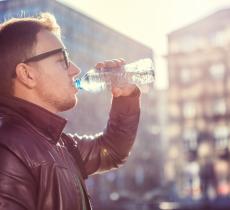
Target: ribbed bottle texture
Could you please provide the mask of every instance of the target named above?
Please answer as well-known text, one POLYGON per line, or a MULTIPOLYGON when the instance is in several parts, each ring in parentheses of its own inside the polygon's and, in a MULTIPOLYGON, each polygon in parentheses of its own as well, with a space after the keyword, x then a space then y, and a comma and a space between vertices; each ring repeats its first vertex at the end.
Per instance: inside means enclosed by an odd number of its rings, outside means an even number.
POLYGON ((147 84, 154 82, 155 78, 155 74, 152 60, 148 58, 145 58, 129 64, 124 65, 122 68, 116 69, 106 69, 100 70, 92 69, 87 72, 82 78, 75 81, 76 87, 79 89, 81 89, 92 92, 97 92, 102 90, 111 88, 111 86, 115 86, 119 87, 125 84, 135 84, 140 87, 147 84))

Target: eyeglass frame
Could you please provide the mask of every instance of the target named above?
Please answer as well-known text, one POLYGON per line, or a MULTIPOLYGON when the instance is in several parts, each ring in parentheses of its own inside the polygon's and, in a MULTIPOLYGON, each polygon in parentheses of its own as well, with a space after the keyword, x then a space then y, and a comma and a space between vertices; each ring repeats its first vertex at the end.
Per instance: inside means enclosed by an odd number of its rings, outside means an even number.
MULTIPOLYGON (((45 59, 51 56, 61 52, 62 53, 63 53, 65 63, 66 67, 66 69, 68 69, 70 65, 70 60, 68 56, 68 53, 66 48, 60 48, 53 50, 43 53, 36 55, 22 61, 21 63, 37 62, 41 60, 45 59)), ((12 76, 14 78, 16 76, 16 72, 14 72, 12 76)))
POLYGON ((53 50, 43 53, 36 55, 24 60, 24 61, 21 62, 23 63, 36 62, 47 58, 58 53, 62 52, 63 54, 66 67, 66 69, 68 69, 70 65, 70 59, 69 59, 67 50, 64 48, 59 48, 54 50, 53 50))

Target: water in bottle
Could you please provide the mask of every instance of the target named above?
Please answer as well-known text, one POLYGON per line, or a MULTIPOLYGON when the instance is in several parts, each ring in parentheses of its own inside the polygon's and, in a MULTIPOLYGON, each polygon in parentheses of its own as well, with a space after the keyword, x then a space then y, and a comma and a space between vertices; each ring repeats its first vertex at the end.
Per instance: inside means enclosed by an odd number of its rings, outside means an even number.
POLYGON ((155 78, 155 74, 152 60, 148 58, 145 58, 129 64, 127 64, 122 67, 118 69, 105 69, 101 70, 93 69, 89 70, 81 79, 77 79, 75 82, 77 88, 92 92, 97 92, 106 89, 110 89, 112 86, 121 87, 126 84, 135 84, 139 87, 153 82, 155 78))

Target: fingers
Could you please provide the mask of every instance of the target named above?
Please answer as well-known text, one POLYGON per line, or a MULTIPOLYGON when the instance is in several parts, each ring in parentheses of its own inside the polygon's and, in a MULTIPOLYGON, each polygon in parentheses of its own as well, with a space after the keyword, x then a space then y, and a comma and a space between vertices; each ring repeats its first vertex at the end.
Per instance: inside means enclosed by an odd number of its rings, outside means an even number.
POLYGON ((112 65, 110 62, 110 66, 111 65, 119 66, 119 67, 125 64, 125 60, 122 58, 118 58, 120 59, 114 59, 110 60, 112 61, 112 65))
POLYGON ((101 70, 104 68, 118 68, 125 64, 125 60, 121 58, 119 59, 117 59, 107 60, 103 62, 100 62, 95 65, 95 68, 101 70))
POLYGON ((101 69, 104 67, 104 63, 102 62, 98 62, 95 66, 95 68, 100 70, 101 69))

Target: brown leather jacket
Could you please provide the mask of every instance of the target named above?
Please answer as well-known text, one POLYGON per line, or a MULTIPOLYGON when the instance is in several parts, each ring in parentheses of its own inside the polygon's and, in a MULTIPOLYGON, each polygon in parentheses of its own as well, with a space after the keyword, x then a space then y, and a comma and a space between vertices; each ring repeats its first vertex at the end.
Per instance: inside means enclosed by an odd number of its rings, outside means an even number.
POLYGON ((85 136, 81 137, 75 134, 68 137, 62 132, 67 120, 53 114, 42 108, 18 98, 8 97, 0 97, 0 210, 78 210, 91 209, 83 177, 81 173, 83 167, 87 175, 98 173, 119 167, 126 159, 133 144, 135 138, 138 125, 140 109, 139 108, 139 96, 121 97, 113 99, 112 105, 106 129, 101 134, 90 138, 85 136), (82 161, 76 160, 67 149, 64 139, 68 139, 74 147, 73 152, 79 153, 82 161))

